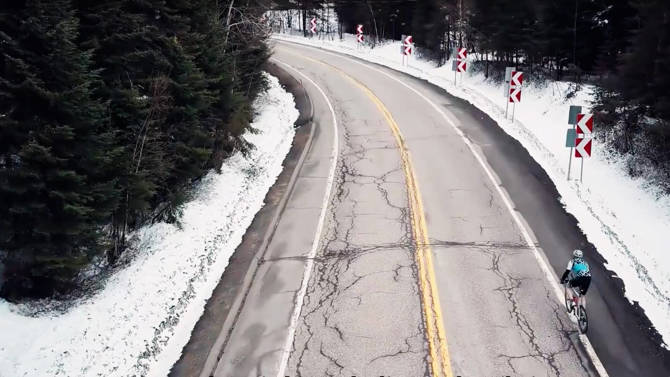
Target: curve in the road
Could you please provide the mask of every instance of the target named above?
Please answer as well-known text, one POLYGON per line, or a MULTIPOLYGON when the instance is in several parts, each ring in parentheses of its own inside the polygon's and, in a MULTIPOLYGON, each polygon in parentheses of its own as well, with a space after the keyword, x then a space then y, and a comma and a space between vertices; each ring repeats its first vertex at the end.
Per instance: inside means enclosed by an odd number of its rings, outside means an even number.
MULTIPOLYGON (((431 354, 433 376, 453 376, 450 363, 447 343, 443 323, 438 291, 430 247, 430 241, 425 223, 425 216, 420 192, 412 164, 410 155, 399 127, 384 104, 367 86, 332 64, 301 55, 301 58, 327 66, 349 80, 362 90, 376 105, 387 121, 396 139, 403 163, 407 182, 410 205, 413 215, 412 226, 417 246, 417 256, 421 282, 423 308, 426 319, 426 328, 431 354)), ((337 56, 376 72, 402 85, 430 105, 459 136, 475 158, 505 204, 508 211, 521 231, 527 246, 531 249, 555 295, 560 303, 563 299, 562 290, 546 260, 531 237, 529 230, 514 207, 509 197, 502 189, 491 168, 477 151, 473 144, 445 113, 439 106, 410 85, 368 64, 323 50, 325 54, 337 56)), ((586 335, 580 334, 579 338, 599 375, 603 377, 609 376, 598 356, 586 335)), ((312 82, 309 78, 286 63, 281 62, 312 82)), ((283 370, 277 377, 283 376, 283 370)))
POLYGON ((298 321, 303 306, 303 302, 313 269, 314 260, 322 233, 328 203, 334 181, 335 169, 337 164, 339 148, 339 139, 337 122, 337 118, 332 104, 328 97, 320 86, 315 83, 312 79, 290 65, 275 59, 273 59, 305 79, 315 87, 323 97, 329 108, 332 118, 332 122, 334 135, 331 156, 331 164, 328 175, 326 187, 323 198, 323 205, 319 218, 312 246, 309 252, 300 289, 296 296, 295 306, 291 318, 287 337, 283 348, 277 377, 285 377, 285 371, 288 363, 298 321))
MULTIPOLYGON (((509 197, 502 189, 491 168, 477 151, 472 143, 444 112, 439 106, 410 85, 372 66, 350 58, 338 56, 342 58, 376 72, 400 84, 408 89, 430 105, 460 137, 475 158, 505 204, 508 211, 523 234, 525 242, 532 250, 548 281, 552 287, 558 301, 560 302, 564 299, 561 287, 558 283, 552 270, 530 235, 530 231, 520 217, 509 197)), ((394 134, 397 134, 399 139, 398 143, 402 154, 408 153, 398 127, 388 111, 377 97, 366 86, 333 65, 308 58, 307 59, 329 66, 360 86, 377 105, 391 123, 394 134)), ((588 338, 585 334, 580 334, 579 339, 583 344, 597 371, 601 377, 609 376, 588 338)), ((425 233, 425 243, 430 244, 425 225, 419 228, 425 233)), ((413 170, 410 168, 411 181, 416 181, 413 170)), ((428 273, 434 275, 432 262, 428 273)), ((422 208, 419 213, 421 217, 425 217, 422 208)), ((437 300, 437 309, 439 314, 439 300, 437 300)), ((435 297, 439 295, 434 287, 435 297)), ((327 54, 336 55, 326 51, 322 51, 327 54)), ((437 285, 428 283, 432 288, 437 285)), ((432 338, 429 330, 428 338, 432 338)), ((449 374, 451 370, 449 365, 449 374)), ((442 343, 446 344, 446 340, 442 343)))
POLYGON ((438 287, 436 281, 430 244, 421 194, 408 147, 398 125, 387 108, 382 102, 367 86, 336 67, 318 60, 310 59, 315 62, 329 66, 348 79, 363 91, 377 107, 384 117, 394 136, 397 144, 403 166, 409 199, 412 230, 416 246, 416 253, 422 299, 423 312, 426 323, 426 336, 428 340, 433 376, 438 377, 442 376, 449 377, 453 376, 448 349, 446 334, 443 323, 443 315, 439 299, 438 287))
MULTIPOLYGON (((538 374, 569 376, 606 375, 593 352, 589 358, 588 338, 583 345, 563 309, 554 271, 562 268, 565 245, 582 245, 587 242, 556 199, 555 187, 523 148, 474 107, 416 78, 373 64, 365 64, 338 54, 281 43, 274 56, 296 69, 290 71, 310 85, 308 91, 316 102, 317 146, 311 150, 308 165, 284 215, 251 292, 217 368, 216 376, 299 375, 446 375, 445 360, 458 375, 538 374), (448 311, 443 319, 452 354, 430 339, 445 339, 425 313, 434 313, 427 291, 448 311), (337 164, 328 154, 335 137, 341 143, 337 164), (339 136, 334 136, 326 122, 340 128, 339 136), (327 220, 314 229, 325 210, 327 220), (329 181, 325 191, 326 174, 335 170, 329 181), (412 170, 406 169, 410 150, 412 170)), ((631 316, 610 308, 611 290, 605 279, 596 282, 590 303, 601 321, 596 321, 591 338, 613 376, 630 376, 632 371, 645 370, 643 375, 664 376, 658 357, 650 367, 636 347, 639 333, 624 326, 631 316), (610 296, 599 296, 604 288, 610 296)), ((615 296, 614 308, 622 308, 615 296)))

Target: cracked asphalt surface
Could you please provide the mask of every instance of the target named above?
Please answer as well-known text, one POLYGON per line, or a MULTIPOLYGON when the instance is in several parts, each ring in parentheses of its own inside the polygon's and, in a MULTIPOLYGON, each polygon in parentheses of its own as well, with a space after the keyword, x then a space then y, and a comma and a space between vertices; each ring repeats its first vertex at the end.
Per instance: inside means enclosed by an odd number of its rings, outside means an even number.
POLYGON ((360 90, 350 90, 345 101, 334 101, 341 126, 341 145, 334 192, 328 209, 327 224, 313 278, 309 283, 288 369, 288 375, 309 376, 428 375, 427 349, 422 321, 410 224, 406 186, 399 156, 394 138, 378 110, 360 90))
MULTIPOLYGON (((323 88, 334 107, 339 127, 339 156, 330 201, 322 203, 330 162, 329 156, 333 135, 327 103, 311 84, 303 82, 313 102, 316 133, 306 161, 236 323, 229 336, 214 376, 276 376, 291 316, 320 211, 327 204, 326 219, 288 362, 286 376, 431 376, 429 353, 421 305, 406 183, 396 142, 383 116, 366 94, 328 65, 332 65, 361 81, 386 105, 402 132, 411 155, 423 200, 452 368, 455 376, 597 376, 579 341, 576 325, 570 320, 500 196, 464 143, 429 104, 392 80, 338 56, 291 44, 277 42, 273 57, 296 68, 323 88)), ((641 362, 625 347, 631 336, 610 330, 610 344, 595 343, 611 376, 655 375, 663 369, 654 363, 647 374, 630 374, 641 362)), ((450 110, 463 104, 434 91, 428 96, 448 110, 448 116, 460 127, 468 127, 458 122, 464 112, 450 110)), ((667 362, 667 355, 659 351, 654 362, 667 362)), ((616 329, 616 324, 604 323, 599 329, 616 329)), ((601 311, 602 298, 595 297, 595 306, 601 311)))

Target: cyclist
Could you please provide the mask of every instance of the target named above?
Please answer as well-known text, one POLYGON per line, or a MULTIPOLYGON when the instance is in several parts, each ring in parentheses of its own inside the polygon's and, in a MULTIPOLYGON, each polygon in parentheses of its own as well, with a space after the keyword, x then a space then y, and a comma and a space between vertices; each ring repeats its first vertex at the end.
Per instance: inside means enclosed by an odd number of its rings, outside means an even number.
POLYGON ((564 284, 569 281, 569 286, 577 290, 581 296, 585 296, 590 285, 591 279, 591 272, 588 263, 584 260, 582 251, 577 249, 573 251, 573 258, 568 263, 565 271, 561 279, 561 283, 564 284))

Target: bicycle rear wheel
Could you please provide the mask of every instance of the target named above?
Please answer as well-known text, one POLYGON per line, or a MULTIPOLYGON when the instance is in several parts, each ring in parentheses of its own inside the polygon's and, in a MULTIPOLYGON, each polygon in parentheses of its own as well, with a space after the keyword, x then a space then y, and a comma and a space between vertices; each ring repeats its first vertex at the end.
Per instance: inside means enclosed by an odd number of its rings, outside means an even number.
POLYGON ((588 328, 588 319, 586 311, 584 307, 585 306, 580 305, 579 307, 578 314, 578 325, 580 333, 584 334, 587 332, 588 328))

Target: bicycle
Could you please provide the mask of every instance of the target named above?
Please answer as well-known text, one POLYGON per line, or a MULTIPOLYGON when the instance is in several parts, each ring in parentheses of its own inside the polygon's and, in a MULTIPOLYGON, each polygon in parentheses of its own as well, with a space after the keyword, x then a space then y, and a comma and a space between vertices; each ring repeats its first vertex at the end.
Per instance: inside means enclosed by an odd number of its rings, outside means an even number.
POLYGON ((568 313, 573 313, 577 319, 579 331, 583 334, 587 333, 588 327, 588 318, 585 307, 584 297, 581 293, 578 288, 572 287, 570 285, 570 281, 564 283, 565 293, 565 301, 566 309, 568 313), (570 295, 570 291, 568 290, 572 290, 572 294, 570 295))

